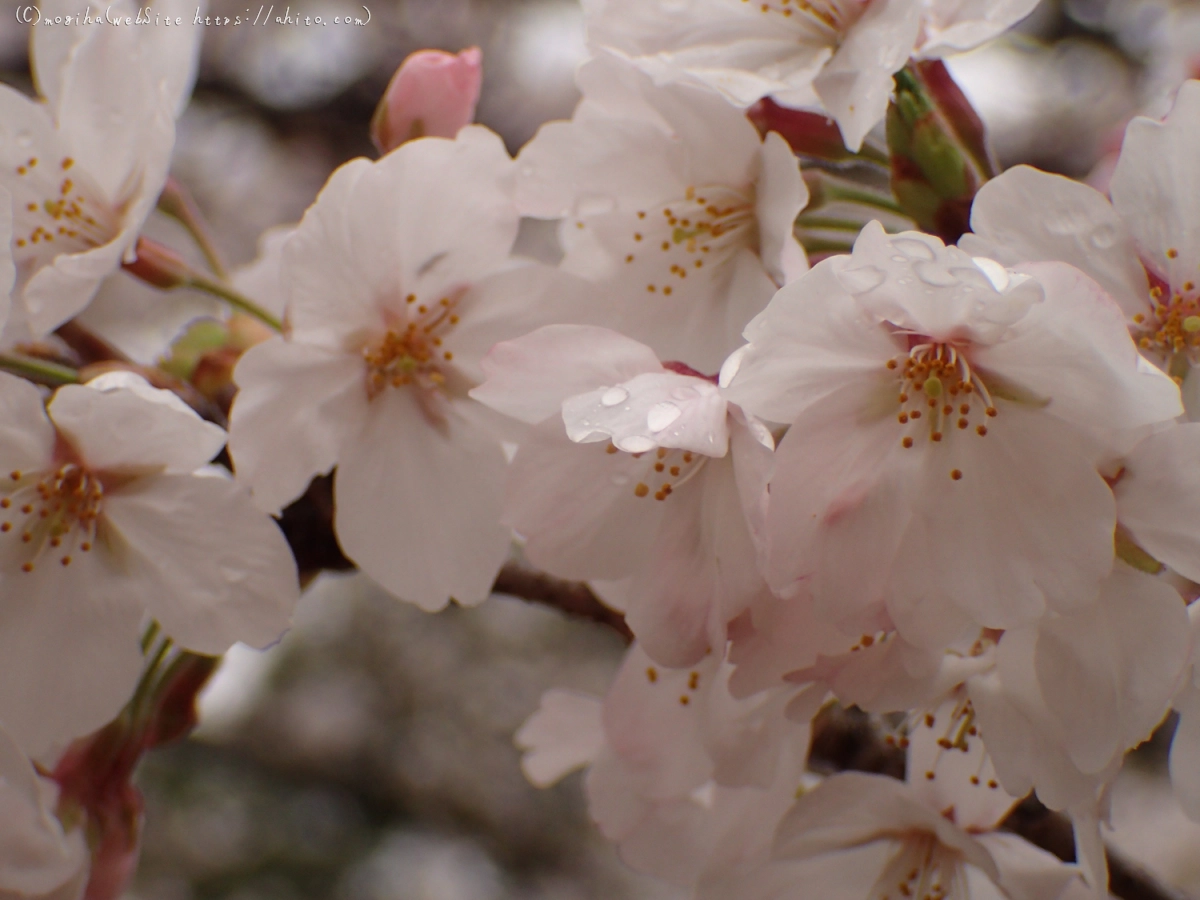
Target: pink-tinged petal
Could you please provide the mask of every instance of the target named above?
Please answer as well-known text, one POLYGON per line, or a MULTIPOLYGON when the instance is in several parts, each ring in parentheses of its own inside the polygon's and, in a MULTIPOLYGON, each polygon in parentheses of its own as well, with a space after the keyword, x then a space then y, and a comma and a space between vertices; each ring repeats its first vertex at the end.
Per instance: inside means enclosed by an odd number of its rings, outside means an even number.
POLYGON ((716 385, 704 379, 667 371, 643 373, 615 386, 606 386, 566 399, 562 407, 562 416, 570 440, 581 443, 611 440, 618 449, 634 453, 646 452, 660 447, 690 451, 710 457, 721 457, 727 453, 729 438, 725 399, 716 385))
POLYGON ((1084 773, 1072 762, 1067 752, 1063 722, 1050 712, 1042 695, 1035 662, 1038 629, 1030 627, 1006 632, 997 649, 997 668, 993 672, 969 679, 968 690, 978 718, 980 730, 1001 784, 1010 795, 1023 796, 1035 788, 1041 801, 1052 809, 1061 810, 1094 802, 1100 787, 1114 776, 1121 766, 1123 755, 1119 753, 1101 772, 1084 773))
POLYGON ((906 0, 875 0, 844 37, 833 56, 812 83, 824 107, 838 123, 848 148, 857 151, 870 130, 883 119, 892 90, 892 76, 906 63, 916 44, 921 22, 921 6, 906 0))
POLYGON ((46 556, 32 572, 5 577, 0 586, 8 599, 0 613, 0 721, 16 741, 32 755, 38 756, 99 728, 116 716, 131 694, 144 663, 139 642, 143 610, 129 596, 120 573, 99 541, 93 552, 76 554, 71 564, 63 567, 57 560, 46 556))
POLYGON ((1096 602, 1075 615, 1048 618, 1041 623, 1033 660, 1047 706, 1064 724, 1067 753, 1084 773, 1101 770, 1126 749, 1138 745, 1162 719, 1187 665, 1190 647, 1186 612, 1176 591, 1166 583, 1118 563, 1096 602))
POLYGON ((520 765, 528 780, 536 787, 549 787, 571 772, 592 764, 600 756, 604 743, 600 698, 561 689, 550 689, 542 695, 539 708, 528 718, 515 735, 514 742, 524 752, 520 765))
POLYGON ((56 392, 48 407, 50 417, 61 436, 69 442, 90 470, 102 472, 111 472, 163 469, 191 472, 210 461, 225 444, 226 436, 224 430, 202 419, 187 406, 147 398, 126 388, 96 390, 84 385, 66 385, 56 392))
POLYGON ((82 890, 81 877, 87 873, 88 852, 81 828, 66 833, 52 810, 57 792, 52 782, 39 776, 25 753, 7 734, 0 730, 0 894, 12 900, 77 900, 82 890))
MULTIPOLYGON (((335 170, 293 233, 283 244, 281 269, 285 276, 286 318, 291 339, 335 350, 342 349, 344 343, 382 324, 372 290, 376 273, 362 271, 362 260, 352 244, 353 218, 356 212, 357 186, 372 169, 372 162, 356 158, 335 170)), ((388 230, 384 222, 375 224, 381 232, 388 230)))
POLYGON ((301 494, 313 477, 329 471, 336 463, 343 443, 359 433, 369 410, 362 359, 351 355, 273 338, 246 351, 233 374, 239 389, 231 412, 229 446, 238 480, 250 487, 258 507, 274 514, 301 494))
POLYGON ((890 777, 853 772, 843 772, 826 779, 814 789, 802 795, 780 823, 776 836, 774 854, 777 859, 808 859, 915 831, 932 833, 941 844, 961 854, 965 861, 983 870, 995 881, 999 879, 995 865, 986 851, 970 836, 921 802, 906 784, 890 777))
POLYGON ((491 408, 530 424, 535 424, 561 413, 563 400, 602 386, 614 386, 645 373, 662 371, 662 365, 652 350, 645 345, 610 330, 585 325, 548 325, 522 337, 496 344, 479 365, 487 381, 470 391, 470 395, 491 408))
MULTIPOLYGON (((999 885, 1003 893, 997 895, 1007 900, 1042 900, 1046 898, 1062 898, 1068 884, 1079 877, 1078 870, 1025 839, 1014 834, 999 832, 978 835, 977 840, 990 854, 999 872, 999 885)), ((973 890, 970 897, 977 896, 973 890)))
POLYGON ((0 469, 6 478, 10 472, 40 471, 50 464, 55 446, 55 430, 46 414, 44 403, 39 389, 29 381, 6 373, 0 373, 0 469))
POLYGON ((643 791, 648 800, 683 796, 711 779, 713 762, 701 738, 707 692, 721 689, 712 683, 720 667, 720 657, 714 654, 693 670, 661 668, 651 659, 637 643, 630 648, 604 702, 603 715, 605 733, 612 750, 626 766, 647 778, 643 791))
POLYGON ((1039 0, 948 0, 935 0, 931 5, 927 3, 919 52, 923 57, 939 57, 970 49, 996 37, 1032 12, 1039 0))
MULTIPOLYGON (((531 333, 548 322, 560 324, 594 324, 606 314, 607 297, 590 283, 554 267, 537 264, 524 264, 485 276, 469 288, 456 305, 455 312, 461 321, 444 337, 446 348, 453 353, 455 366, 471 384, 480 385, 487 377, 481 362, 499 342, 512 340, 531 333)), ((560 402, 552 407, 557 413, 560 402)))
POLYGON ((28 327, 34 336, 44 336, 85 309, 92 299, 103 280, 117 271, 127 251, 132 247, 136 237, 136 228, 126 228, 113 241, 82 253, 62 253, 57 255, 51 263, 38 269, 23 287, 22 298, 26 310, 28 327))
POLYGON ((561 421, 550 419, 534 428, 521 445, 509 471, 504 508, 504 520, 526 539, 525 555, 536 565, 562 577, 582 579, 620 579, 637 571, 649 560, 666 504, 678 498, 668 497, 660 503, 650 495, 655 454, 646 454, 639 459, 627 453, 608 453, 604 444, 578 445, 566 438, 561 421), (639 496, 637 484, 647 484, 647 491, 639 496))
POLYGON ((1200 821, 1200 690, 1189 684, 1175 700, 1175 707, 1179 714, 1179 720, 1172 741, 1169 760, 1169 769, 1172 787, 1186 815, 1194 821, 1200 821))
POLYGON ((1112 202, 1127 224, 1143 259, 1171 288, 1178 290, 1186 281, 1200 282, 1200 166, 1195 150, 1200 138, 1200 81, 1187 81, 1180 88, 1172 112, 1163 123, 1138 116, 1127 128, 1120 158, 1111 181, 1112 202))
POLYGON ((433 50, 419 50, 407 56, 390 81, 371 123, 371 138, 381 153, 387 153, 406 141, 426 136, 453 138, 461 128, 473 120, 482 80, 482 56, 479 48, 473 47, 456 54, 433 50))
POLYGON ((1073 432, 1036 412, 1005 403, 986 437, 960 430, 945 441, 912 450, 922 454, 920 474, 913 477, 914 507, 893 567, 889 609, 900 631, 910 640, 928 647, 949 636, 937 627, 939 618, 957 607, 976 627, 1011 628, 1033 621, 1047 608, 1075 608, 1089 603, 1111 566, 1115 505, 1109 488, 1086 458, 1085 446, 1073 432), (1028 464, 1034 454, 1039 460, 1037 467, 1028 464))
POLYGON ((246 490, 225 477, 186 475, 163 475, 137 479, 104 499, 104 514, 112 531, 122 539, 116 552, 129 577, 128 588, 173 639, 186 648, 204 654, 221 654, 237 641, 260 648, 276 640, 289 625, 298 594, 296 563, 280 530, 269 516, 255 508, 246 490))
POLYGON ((1117 302, 1128 317, 1148 308, 1148 283, 1128 229, 1105 196, 1093 188, 1064 176, 1042 172, 1029 166, 1015 166, 984 185, 976 195, 971 212, 972 235, 966 235, 959 244, 974 255, 992 256, 1008 266, 1026 262, 1058 260, 1075 266, 1095 280, 1117 302))
POLYGON ((895 439, 893 421, 859 422, 854 412, 864 407, 863 393, 852 385, 826 397, 799 416, 776 451, 776 473, 772 481, 767 520, 767 580, 778 593, 791 595, 803 578, 823 615, 831 616, 831 624, 855 634, 866 633, 866 623, 854 621, 882 598, 891 577, 890 573, 913 510, 910 499, 919 461, 895 439))
POLYGON ((802 177, 795 155, 786 141, 774 131, 764 137, 761 153, 760 170, 756 198, 756 216, 759 222, 760 246, 759 253, 764 267, 780 287, 800 276, 809 266, 803 249, 795 238, 793 225, 797 216, 809 203, 809 191, 802 177))
POLYGON ((900 347, 838 282, 837 273, 848 262, 844 256, 824 261, 777 293, 766 309, 747 326, 745 336, 751 346, 723 368, 722 384, 728 387, 727 398, 757 416, 776 422, 794 422, 803 410, 849 383, 877 373, 884 376, 884 363, 900 351, 900 347))
POLYGON ((498 437, 479 421, 470 403, 448 405, 440 422, 429 419, 412 391, 392 388, 373 400, 361 432, 342 445, 335 482, 335 530, 343 550, 365 572, 393 594, 428 611, 437 611, 451 599, 468 606, 482 602, 490 593, 491 585, 509 550, 510 534, 500 523, 506 462, 498 437))
POLYGON ((1200 424, 1189 423, 1170 427, 1146 437, 1125 457, 1123 474, 1113 489, 1117 504, 1118 520, 1132 535, 1139 545, 1157 559, 1193 581, 1200 581, 1200 475, 1194 463, 1200 453, 1200 424))
POLYGON ((479 125, 462 128, 454 141, 434 137, 409 142, 376 162, 355 187, 349 239, 360 276, 372 290, 376 299, 402 307, 409 292, 430 305, 504 266, 518 231, 519 217, 512 199, 514 164, 498 135, 479 125))
POLYGON ((697 663, 708 651, 725 646, 725 624, 740 614, 765 587, 757 566, 756 550, 745 521, 732 463, 722 460, 710 460, 703 471, 669 497, 658 535, 655 539, 650 561, 633 580, 626 601, 626 620, 648 654, 665 666, 682 667, 697 663))
POLYGON ((1022 265, 1019 270, 1034 275, 1047 293, 1045 301, 1031 308, 1006 341, 979 349, 973 358, 980 369, 1001 375, 1036 397, 1047 399, 1046 413, 1085 428, 1128 429, 1169 420, 1183 413, 1178 388, 1167 376, 1142 359, 1129 335, 1123 313, 1110 296, 1082 272, 1064 263, 1047 262, 1022 265))

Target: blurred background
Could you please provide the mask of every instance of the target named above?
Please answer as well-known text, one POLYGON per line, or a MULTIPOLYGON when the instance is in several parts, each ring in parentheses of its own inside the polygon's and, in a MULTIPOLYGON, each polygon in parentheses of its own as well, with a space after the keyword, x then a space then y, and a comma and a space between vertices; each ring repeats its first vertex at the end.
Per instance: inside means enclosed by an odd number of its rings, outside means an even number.
MULTIPOLYGON (((131 897, 155 900, 671 900, 677 891, 628 872, 588 821, 578 775, 547 792, 526 785, 510 737, 552 685, 602 693, 624 649, 615 633, 511 598, 494 597, 476 611, 453 608, 433 617, 386 597, 362 577, 324 576, 307 592, 294 631, 266 654, 236 648, 203 699, 203 724, 191 741, 152 755, 140 773, 148 804, 144 860, 131 897)), ((363 29, 280 26, 207 29, 196 96, 181 121, 173 174, 193 192, 230 264, 248 263, 265 228, 297 220, 337 164, 373 152, 366 130, 374 107, 397 64, 414 49, 482 47, 485 75, 478 119, 501 134, 514 153, 548 119, 569 117, 577 99, 572 73, 586 52, 578 0, 367 0, 373 20, 363 29)), ((951 61, 953 71, 986 120, 1003 166, 1025 162, 1104 185, 1130 116, 1163 114, 1179 81, 1200 74, 1200 3, 1159 0, 1047 0, 1013 35, 951 61)), ((1165 743, 1161 736, 1137 754, 1114 792, 1115 845, 1200 898, 1200 828, 1184 820, 1164 783, 1165 743)), ((13 0, 0 2, 0 79, 28 91, 27 27, 15 23, 13 0)), ((361 12, 353 0, 291 0, 292 14, 331 15, 361 12)), ((205 304, 175 305, 160 325, 164 337, 205 304)), ((237 15, 245 0, 210 0, 210 13, 237 15)), ((175 300, 146 292, 146 310, 158 310, 175 300)), ((532 252, 549 253, 546 230, 532 252)), ((111 290, 131 291, 127 278, 111 290)))

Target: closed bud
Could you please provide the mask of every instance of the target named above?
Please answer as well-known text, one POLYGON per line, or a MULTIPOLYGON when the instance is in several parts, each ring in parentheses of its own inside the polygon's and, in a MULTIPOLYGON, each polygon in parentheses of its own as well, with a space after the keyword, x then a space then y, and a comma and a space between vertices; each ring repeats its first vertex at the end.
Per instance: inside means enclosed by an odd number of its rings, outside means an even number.
POLYGON ((976 192, 996 171, 987 148, 983 123, 941 60, 916 61, 895 75, 896 93, 887 113, 887 133, 893 193, 905 212, 925 230, 952 244, 968 229, 971 206, 976 192))
POLYGON ((456 54, 433 50, 416 51, 405 59, 391 80, 371 121, 371 139, 381 153, 387 153, 409 140, 425 136, 454 138, 461 128, 473 121, 481 83, 481 51, 473 47, 456 54))

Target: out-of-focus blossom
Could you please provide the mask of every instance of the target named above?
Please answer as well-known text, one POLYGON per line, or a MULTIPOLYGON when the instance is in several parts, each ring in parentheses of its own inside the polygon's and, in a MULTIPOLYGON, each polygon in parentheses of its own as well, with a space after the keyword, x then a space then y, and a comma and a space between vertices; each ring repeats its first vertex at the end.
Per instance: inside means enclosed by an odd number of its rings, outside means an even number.
POLYGON ((565 251, 563 267, 603 286, 609 325, 652 347, 661 358, 680 361, 711 374, 737 345, 744 324, 764 307, 777 288, 807 269, 804 253, 792 233, 793 221, 809 198, 792 151, 777 135, 760 136, 744 115, 711 90, 689 85, 656 86, 647 75, 607 52, 586 64, 577 76, 584 98, 571 121, 546 124, 519 155, 518 205, 524 215, 563 219, 559 236, 565 251))
POLYGON ((765 586, 757 568, 756 551, 747 517, 758 520, 774 441, 765 427, 727 403, 717 385, 693 372, 662 364, 649 347, 614 332, 590 326, 547 326, 525 337, 497 345, 482 363, 487 380, 471 394, 487 405, 536 426, 521 442, 509 476, 504 519, 525 537, 527 558, 550 572, 572 578, 625 580, 607 587, 648 652, 665 665, 689 665, 725 642, 725 628, 765 586))
POLYGON ((1035 260, 1060 259, 1079 267, 1104 287, 1118 302, 1129 320, 1128 326, 1142 353, 1182 384, 1184 402, 1191 419, 1200 415, 1200 377, 1189 377, 1200 360, 1200 201, 1200 160, 1194 151, 1200 138, 1200 81, 1189 81, 1180 89, 1174 109, 1163 123, 1140 117, 1130 123, 1110 185, 1112 202, 1089 186, 1027 167, 1014 168, 981 188, 972 211, 973 236, 964 237, 963 244, 970 252, 989 252, 1007 264, 1035 260))
POLYGON ((0 900, 75 900, 82 896, 88 877, 88 852, 81 828, 66 831, 53 812, 58 792, 54 783, 38 775, 32 763, 7 733, 0 729, 0 900))
POLYGON ((103 725, 123 707, 142 670, 141 627, 148 613, 183 647, 209 654, 221 653, 237 640, 263 647, 286 629, 298 591, 295 563, 277 526, 254 507, 248 494, 230 479, 198 471, 224 446, 225 431, 202 420, 171 393, 153 389, 138 377, 115 372, 88 383, 60 388, 47 407, 33 384, 0 374, 4 426, 0 433, 0 467, 7 473, 0 486, 0 586, 7 600, 4 627, 0 629, 0 722, 33 754, 103 725))
POLYGON ((1004 811, 974 819, 959 815, 951 797, 942 808, 929 806, 913 787, 884 776, 847 772, 831 776, 798 799, 779 825, 772 862, 739 871, 734 867, 706 884, 697 896, 702 900, 714 900, 734 896, 748 900, 765 900, 799 893, 837 900, 867 897, 910 897, 931 900, 1057 900, 1077 876, 1074 869, 1019 838, 993 831, 1004 811))
POLYGON ((39 338, 87 306, 102 280, 132 256, 138 233, 165 183, 174 139, 174 119, 190 82, 179 62, 194 58, 201 32, 200 28, 157 29, 174 50, 166 54, 156 32, 152 40, 138 27, 82 26, 35 29, 55 33, 34 47, 36 77, 46 102, 33 101, 7 86, 0 91, 0 181, 13 195, 14 235, 12 245, 17 267, 17 300, 5 339, 39 338))
POLYGON ((482 81, 481 51, 473 47, 456 54, 433 50, 419 50, 409 55, 394 74, 376 110, 371 123, 371 139, 381 153, 387 153, 409 140, 425 136, 453 138, 461 128, 473 121, 482 81))
POLYGON ((857 150, 868 132, 884 117, 892 87, 892 76, 917 52, 935 55, 966 49, 994 36, 1024 16, 1036 5, 1035 0, 807 0, 797 3, 736 0, 685 0, 673 4, 636 0, 584 0, 591 43, 627 53, 658 80, 697 80, 722 92, 737 105, 748 106, 765 95, 793 107, 820 105, 838 122, 848 147, 857 150))
POLYGON ((526 332, 569 311, 576 286, 555 270, 508 261, 519 218, 511 198, 512 162, 496 135, 480 127, 469 127, 454 141, 430 138, 410 142, 376 162, 355 160, 337 171, 280 251, 288 332, 249 349, 234 372, 240 390, 232 410, 231 451, 239 479, 251 487, 259 506, 274 513, 301 494, 313 476, 337 466, 335 531, 345 553, 393 594, 428 609, 439 609, 452 597, 465 604, 483 601, 509 548, 509 531, 500 525, 505 459, 493 415, 466 395, 483 378, 479 360, 497 341, 526 332))
POLYGON ((783 714, 790 691, 785 688, 737 701, 728 693, 729 666, 715 652, 690 669, 662 669, 637 645, 631 648, 605 700, 559 691, 547 692, 541 707, 519 731, 516 742, 526 750, 524 767, 544 785, 570 769, 589 764, 586 784, 591 814, 632 868, 683 885, 697 884, 706 871, 767 860, 775 827, 803 780, 810 734, 808 725, 791 721, 783 714))
POLYGON ((745 332, 751 344, 729 360, 722 375, 731 399, 760 417, 792 424, 776 455, 767 526, 769 583, 785 595, 803 580, 823 616, 849 633, 871 633, 882 606, 906 641, 934 648, 986 628, 1009 628, 1033 622, 1050 608, 1069 609, 1090 603, 1111 566, 1115 502, 1097 467, 1106 434, 1169 420, 1180 411, 1179 393, 1169 379, 1140 360, 1115 303, 1083 273, 1063 264, 1036 263, 1016 272, 914 232, 889 238, 875 222, 860 234, 852 256, 829 259, 783 290, 745 332))

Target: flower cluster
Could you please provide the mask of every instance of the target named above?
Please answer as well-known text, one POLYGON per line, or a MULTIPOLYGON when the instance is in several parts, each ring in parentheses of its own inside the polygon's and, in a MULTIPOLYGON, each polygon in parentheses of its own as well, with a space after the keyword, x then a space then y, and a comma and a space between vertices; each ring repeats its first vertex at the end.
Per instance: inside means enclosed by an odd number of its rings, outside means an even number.
POLYGON ((1132 122, 1107 196, 1068 178, 1018 166, 979 188, 961 240, 895 225, 927 220, 910 192, 836 248, 804 246, 803 211, 824 201, 795 147, 744 109, 766 97, 780 116, 820 114, 836 122, 838 160, 855 159, 901 85, 922 127, 889 129, 894 168, 915 153, 930 187, 936 161, 987 154, 949 126, 936 134, 954 152, 920 155, 949 108, 919 94, 944 55, 991 39, 1032 10, 1031 0, 583 0, 593 55, 577 73, 582 99, 571 121, 548 123, 513 159, 494 133, 473 123, 480 55, 417 54, 395 77, 371 128, 382 157, 339 167, 299 223, 268 235, 256 264, 228 278, 168 173, 176 117, 187 99, 199 32, 180 28, 168 42, 127 29, 39 30, 33 42, 38 101, 0 87, 0 494, 0 897, 115 897, 137 846, 115 845, 85 787, 98 732, 139 752, 172 735, 160 708, 236 641, 266 647, 286 629, 307 566, 275 520, 310 499, 315 479, 330 475, 336 550, 393 595, 429 611, 482 602, 514 554, 554 577, 586 582, 636 636, 605 698, 551 691, 517 736, 529 780, 543 786, 583 767, 591 815, 633 868, 686 887, 697 900, 782 897, 1054 900, 1108 889, 1101 825, 1124 755, 1178 709, 1170 773, 1184 809, 1200 820, 1200 670, 1193 664, 1200 574, 1200 82, 1185 83, 1168 118, 1132 122), (78 321, 105 279, 132 275, 160 288, 204 289, 232 305, 228 319, 194 323, 146 367, 114 350, 129 334, 94 334, 78 321), (856 707, 883 729, 907 776, 822 769, 809 755, 813 734, 836 707, 856 707), (1066 864, 1000 826, 1028 793, 1075 823, 1078 863, 1066 864), (140 233, 155 204, 185 221, 213 268, 202 273, 140 233), (534 262, 513 250, 522 218, 557 221, 561 262, 534 262))

